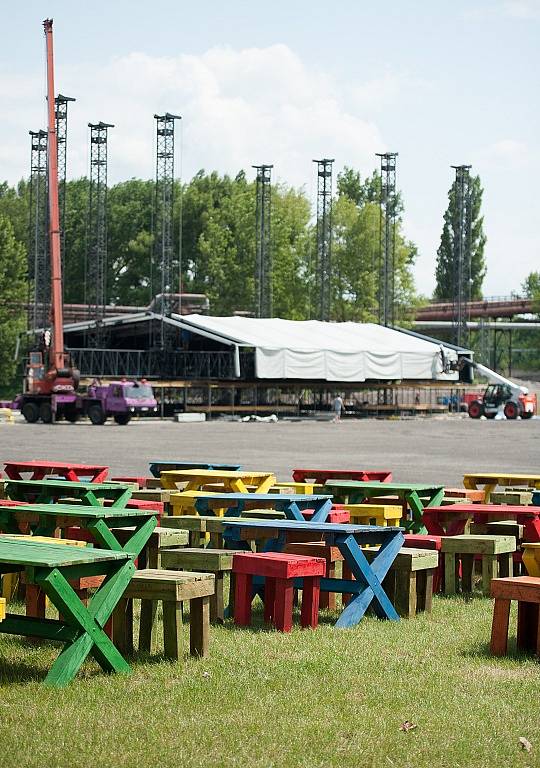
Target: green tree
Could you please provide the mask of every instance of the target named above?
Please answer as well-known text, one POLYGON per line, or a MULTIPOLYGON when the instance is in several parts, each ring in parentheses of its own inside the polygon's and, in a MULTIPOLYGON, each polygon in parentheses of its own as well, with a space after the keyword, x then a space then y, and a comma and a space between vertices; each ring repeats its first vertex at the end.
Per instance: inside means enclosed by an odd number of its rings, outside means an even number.
MULTIPOLYGON (((484 255, 486 240, 483 228, 483 217, 481 210, 483 191, 479 176, 470 176, 470 250, 471 254, 470 275, 463 275, 469 284, 464 286, 464 295, 469 295, 472 300, 482 298, 482 286, 486 271, 484 255)), ((457 233, 457 195, 456 182, 454 181, 448 193, 449 202, 444 216, 444 220, 440 243, 437 253, 436 274, 436 285, 433 298, 443 301, 450 301, 453 295, 454 273, 454 244, 457 233)))
POLYGON ((13 225, 4 215, 0 215, 0 373, 1 391, 10 393, 13 387, 16 368, 14 353, 17 339, 24 330, 25 324, 24 302, 27 296, 26 267, 26 254, 24 246, 16 239, 13 225))

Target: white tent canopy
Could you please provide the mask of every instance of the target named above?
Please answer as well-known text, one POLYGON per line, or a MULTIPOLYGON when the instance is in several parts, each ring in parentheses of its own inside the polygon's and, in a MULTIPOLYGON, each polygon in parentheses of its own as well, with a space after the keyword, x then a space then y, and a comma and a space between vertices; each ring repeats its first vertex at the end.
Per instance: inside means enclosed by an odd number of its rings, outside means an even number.
POLYGON ((444 373, 445 363, 457 360, 456 350, 372 323, 363 324, 351 322, 335 323, 315 321, 295 321, 279 319, 260 319, 240 317, 220 317, 193 314, 181 316, 172 315, 185 328, 230 345, 245 346, 255 348, 257 379, 289 379, 322 380, 337 382, 362 382, 368 380, 458 380, 458 372, 444 373))

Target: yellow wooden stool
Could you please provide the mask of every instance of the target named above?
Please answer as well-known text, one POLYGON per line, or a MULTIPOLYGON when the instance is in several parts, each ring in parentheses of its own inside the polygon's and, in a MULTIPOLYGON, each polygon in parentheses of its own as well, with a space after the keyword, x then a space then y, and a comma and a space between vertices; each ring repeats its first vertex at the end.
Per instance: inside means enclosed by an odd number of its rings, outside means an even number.
POLYGON ((1 599, 0 597, 0 621, 4 620, 6 616, 6 599, 2 597, 1 599))
POLYGON ((376 504, 346 504, 341 507, 350 512, 350 524, 388 526, 399 526, 404 511, 400 505, 376 504))
POLYGON ((535 577, 540 577, 540 543, 522 542, 522 560, 527 570, 527 575, 535 577))

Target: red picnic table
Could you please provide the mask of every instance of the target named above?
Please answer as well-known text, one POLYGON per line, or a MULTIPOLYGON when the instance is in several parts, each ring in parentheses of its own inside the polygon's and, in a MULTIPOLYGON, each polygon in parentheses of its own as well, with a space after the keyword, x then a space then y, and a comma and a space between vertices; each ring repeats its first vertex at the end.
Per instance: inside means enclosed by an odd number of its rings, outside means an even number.
POLYGON ((498 505, 471 503, 462 503, 445 506, 425 507, 423 511, 423 521, 429 535, 450 536, 463 534, 468 522, 481 523, 500 521, 511 519, 524 526, 524 540, 530 542, 540 542, 540 507, 511 505, 498 505))
POLYGON ((354 470, 332 469, 306 469, 299 468, 293 469, 292 476, 294 481, 299 483, 308 481, 323 485, 329 480, 333 479, 340 480, 353 480, 363 482, 377 481, 378 482, 390 482, 392 479, 392 472, 388 470, 354 470))
POLYGON ((33 480, 41 480, 48 476, 57 475, 64 477, 67 481, 78 482, 83 481, 83 478, 89 478, 87 482, 98 483, 104 482, 110 469, 106 466, 44 460, 20 461, 10 460, 5 462, 5 472, 9 479, 14 480, 28 479, 33 480), (30 473, 30 477, 23 476, 30 473))

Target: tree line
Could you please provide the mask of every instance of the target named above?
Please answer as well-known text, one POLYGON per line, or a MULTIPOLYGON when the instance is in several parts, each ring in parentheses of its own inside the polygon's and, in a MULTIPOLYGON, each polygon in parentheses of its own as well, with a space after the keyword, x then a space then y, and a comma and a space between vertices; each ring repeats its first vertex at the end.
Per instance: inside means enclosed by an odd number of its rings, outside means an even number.
MULTIPOLYGON (((255 185, 242 171, 234 177, 201 171, 188 184, 175 183, 174 231, 176 244, 173 271, 176 277, 174 291, 208 294, 212 314, 221 315, 253 311, 255 300, 255 185)), ((377 304, 380 213, 379 209, 380 179, 376 174, 364 179, 354 170, 346 168, 338 177, 332 212, 332 320, 376 320, 377 304)), ((154 237, 153 206, 155 187, 154 181, 131 179, 110 187, 107 198, 108 222, 107 301, 112 304, 148 305, 159 289, 152 257, 154 237)), ((316 226, 308 197, 303 190, 280 184, 272 187, 271 222, 271 251, 273 266, 273 315, 294 319, 306 319, 316 316, 316 226)), ((68 181, 66 192, 64 273, 66 303, 85 303, 87 235, 88 178, 68 181)), ((403 233, 399 215, 396 227, 396 294, 397 316, 403 318, 416 299, 412 269, 418 249, 403 233)), ((16 187, 0 185, 0 214, 11 220, 16 240, 25 248, 27 243, 29 184, 23 181, 16 187)))
MULTIPOLYGON (((230 315, 235 311, 252 312, 255 304, 255 185, 242 170, 234 177, 201 170, 187 183, 176 182, 173 229, 175 234, 174 290, 208 295, 212 315, 230 315)), ((377 172, 363 178, 357 170, 346 167, 337 177, 332 219, 331 320, 339 321, 377 322, 379 273, 381 180, 377 172)), ((112 304, 147 306, 160 290, 153 258, 155 182, 133 178, 110 187, 107 194, 108 222, 107 301, 112 304)), ((316 263, 317 259, 316 223, 306 191, 278 183, 272 186, 271 221, 271 247, 273 266, 273 316, 299 320, 317 317, 316 263)), ((15 312, 13 306, 24 303, 29 293, 26 277, 30 186, 24 179, 17 185, 0 184, 0 371, 3 383, 13 375, 13 347, 25 321, 22 311, 15 312)), ((64 275, 66 303, 86 303, 88 178, 69 180, 66 189, 64 275)), ((405 235, 402 221, 403 203, 398 192, 393 207, 396 213, 395 244, 395 323, 406 323, 424 298, 417 294, 412 274, 418 247, 405 235)), ((481 298, 485 269, 485 239, 481 209, 482 191, 479 177, 471 177, 471 249, 470 298, 481 298)), ((435 299, 451 299, 453 242, 456 217, 455 184, 451 185, 437 257, 435 299)), ((532 275, 526 290, 538 290, 532 275)))

